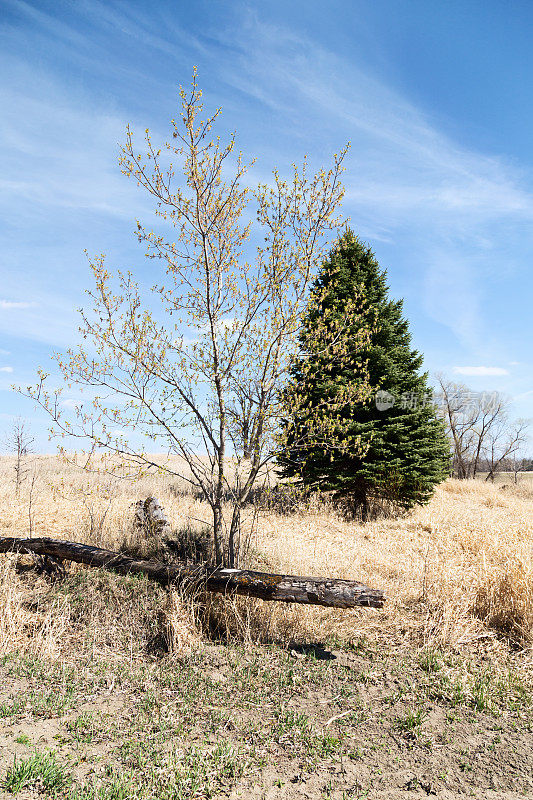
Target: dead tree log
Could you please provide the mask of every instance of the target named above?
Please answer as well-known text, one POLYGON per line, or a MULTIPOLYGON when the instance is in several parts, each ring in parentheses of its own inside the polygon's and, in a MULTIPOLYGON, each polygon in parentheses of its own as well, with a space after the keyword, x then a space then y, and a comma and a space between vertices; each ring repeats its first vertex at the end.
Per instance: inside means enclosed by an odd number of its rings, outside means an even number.
POLYGON ((68 560, 125 574, 143 574, 165 586, 189 583, 211 592, 237 594, 255 597, 265 600, 309 604, 345 608, 363 606, 381 608, 385 600, 384 593, 355 581, 328 578, 306 577, 264 573, 248 570, 212 568, 201 565, 189 565, 181 563, 165 564, 160 562, 134 559, 122 554, 80 543, 44 538, 23 539, 7 537, 0 539, 0 552, 17 552, 50 556, 59 561, 68 560))

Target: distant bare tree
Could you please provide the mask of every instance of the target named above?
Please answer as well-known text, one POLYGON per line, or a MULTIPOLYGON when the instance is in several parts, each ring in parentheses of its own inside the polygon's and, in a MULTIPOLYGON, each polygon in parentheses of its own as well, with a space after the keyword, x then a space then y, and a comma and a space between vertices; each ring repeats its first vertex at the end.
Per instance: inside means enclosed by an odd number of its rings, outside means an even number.
MULTIPOLYGON (((514 483, 518 484, 518 475, 523 472, 533 471, 533 458, 529 457, 521 457, 515 453, 509 461, 508 470, 513 472, 514 483)), ((504 469, 506 469, 508 465, 504 465, 504 469)))
POLYGON ((518 452, 503 460, 500 465, 500 472, 512 473, 514 485, 518 483, 519 474, 533 471, 533 459, 530 457, 525 457, 518 452))
POLYGON ((528 439, 529 420, 519 419, 511 422, 503 416, 489 432, 487 439, 486 451, 488 464, 488 473, 485 480, 494 481, 495 473, 506 466, 506 461, 510 461, 516 484, 517 475, 520 470, 520 462, 524 460, 519 458, 519 454, 522 447, 528 439))
POLYGON ((458 384, 446 379, 443 375, 439 374, 437 378, 441 391, 440 398, 436 398, 439 402, 441 411, 452 445, 454 475, 460 479, 475 478, 490 438, 494 438, 501 425, 508 415, 509 401, 498 392, 475 392, 463 384, 458 384))
POLYGON ((526 440, 529 424, 527 420, 509 420, 510 400, 498 392, 475 392, 463 384, 458 384, 448 380, 441 373, 437 378, 441 392, 437 400, 452 444, 453 460, 453 474, 460 479, 474 478, 483 468, 488 472, 487 479, 493 480, 495 473, 501 469, 506 460, 518 454, 526 440))
POLYGON ((27 465, 27 456, 32 452, 32 447, 35 441, 31 434, 28 424, 20 417, 16 417, 13 421, 11 428, 5 438, 4 443, 7 450, 15 455, 15 463, 14 467, 15 475, 15 489, 17 496, 22 483, 27 476, 29 469, 27 465))

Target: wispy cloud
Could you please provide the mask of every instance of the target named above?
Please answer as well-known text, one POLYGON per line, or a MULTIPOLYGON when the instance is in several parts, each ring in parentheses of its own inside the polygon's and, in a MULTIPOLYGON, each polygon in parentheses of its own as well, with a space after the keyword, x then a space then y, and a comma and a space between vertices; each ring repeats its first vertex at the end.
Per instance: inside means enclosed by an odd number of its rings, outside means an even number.
POLYGON ((510 374, 507 369, 499 367, 483 366, 457 366, 453 368, 454 373, 467 376, 502 376, 510 374))
MULTIPOLYGON (((141 133, 148 124, 154 133, 153 95, 146 104, 142 93, 162 86, 157 70, 140 68, 144 56, 129 58, 131 52, 143 51, 150 59, 157 53, 176 68, 176 59, 186 59, 190 69, 196 61, 191 55, 208 52, 195 35, 181 27, 172 8, 143 10, 133 3, 126 6, 99 0, 81 0, 65 14, 24 0, 3 0, 25 20, 26 26, 1 26, 0 71, 10 78, 0 84, 0 103, 3 110, 0 126, 0 149, 6 158, 3 166, 0 187, 6 197, 6 213, 12 212, 14 200, 25 204, 38 215, 43 209, 85 211, 132 219, 153 207, 136 188, 135 182, 125 180, 117 166, 118 144, 124 141, 126 122, 141 133), (28 52, 32 41, 58 53, 57 63, 65 61, 88 78, 75 86, 58 75, 55 59, 40 58, 37 69, 28 52), (104 94, 96 97, 89 88, 96 78, 106 87, 104 94), (138 112, 131 114, 132 105, 138 112)), ((169 72, 169 90, 183 76, 169 72)))
POLYGON ((13 373, 13 367, 9 366, 2 366, 4 367, 0 367, 0 372, 3 373, 13 373))
MULTIPOLYGON (((341 144, 347 132, 353 143, 347 170, 354 180, 348 191, 348 199, 371 204, 382 212, 386 207, 403 218, 420 208, 427 217, 433 209, 446 210, 455 217, 467 211, 486 219, 506 213, 533 217, 533 197, 519 185, 520 174, 501 159, 472 151, 458 145, 435 127, 420 110, 407 99, 378 80, 355 62, 347 63, 318 44, 283 28, 262 23, 255 14, 250 13, 245 26, 224 35, 240 52, 241 58, 225 71, 225 77, 242 90, 286 115, 286 127, 293 120, 302 129, 299 108, 305 106, 309 115, 321 120, 321 129, 328 128, 328 138, 341 144)), ((315 136, 315 125, 307 125, 308 136, 315 136)))
MULTIPOLYGON (((0 88, 0 148, 5 164, 0 173, 1 210, 16 234, 13 239, 17 262, 3 249, 6 276, 0 310, 31 309, 19 297, 37 298, 39 308, 26 314, 0 313, 0 332, 36 342, 69 344, 76 335, 76 317, 71 309, 81 303, 82 268, 71 257, 107 229, 117 253, 124 253, 123 229, 136 215, 144 219, 151 205, 120 173, 116 165, 117 143, 123 140, 125 122, 133 119, 135 130, 158 127, 162 96, 172 102, 171 82, 187 82, 191 64, 198 62, 208 110, 220 104, 225 108, 221 127, 246 131, 245 150, 261 156, 250 180, 268 180, 270 167, 290 168, 290 163, 308 151, 313 166, 324 162, 349 139, 353 143, 347 159, 345 210, 357 232, 382 248, 379 257, 418 316, 419 342, 425 350, 428 319, 445 363, 506 364, 523 353, 511 346, 505 353, 505 312, 486 311, 490 270, 505 271, 518 241, 526 252, 532 245, 533 196, 517 164, 476 150, 445 134, 437 121, 403 94, 372 75, 356 53, 345 60, 321 44, 319 30, 313 40, 284 27, 265 24, 250 3, 238 8, 239 25, 229 13, 227 28, 195 29, 190 21, 178 20, 173 5, 163 4, 154 11, 143 4, 82 0, 65 15, 19 0, 4 0, 30 21, 33 29, 6 25, 5 50, 0 52, 0 69, 9 77, 0 88), (56 46, 69 67, 81 69, 88 80, 76 81, 57 70, 56 46), (34 60, 27 45, 33 34, 55 58, 34 60), (37 292, 31 274, 33 263, 48 279, 37 292), (71 249, 61 252, 56 243, 67 240, 72 229, 71 249), (148 69, 139 68, 147 51, 153 59, 148 69), (73 279, 65 280, 67 258, 73 279), (26 273, 27 291, 20 283, 26 273)), ((464 375, 507 375, 497 367, 458 367, 464 375)))
MULTIPOLYGON (((79 318, 75 310, 78 298, 72 293, 72 287, 67 287, 52 279, 49 291, 43 292, 33 287, 31 275, 21 276, 6 275, 6 284, 12 284, 12 295, 17 288, 16 283, 24 285, 34 292, 35 301, 4 301, 9 304, 3 312, 0 304, 0 336, 43 343, 57 347, 69 346, 76 334, 79 318)), ((15 343, 11 351, 17 353, 15 343)), ((37 282, 34 278, 33 285, 37 282)))
MULTIPOLYGON (((38 304, 34 302, 22 301, 12 301, 0 300, 0 309, 7 310, 20 310, 34 307, 38 304)), ((7 351, 0 351, 0 352, 4 353, 7 351)))
POLYGON ((190 30, 186 31, 178 25, 174 14, 167 14, 163 8, 159 9, 150 8, 149 14, 131 4, 120 7, 112 7, 110 3, 99 0, 91 0, 91 3, 83 3, 83 10, 86 15, 94 20, 99 24, 103 24, 111 28, 115 36, 124 36, 160 52, 175 59, 176 55, 176 44, 204 55, 208 55, 208 48, 190 30))
POLYGON ((263 23, 254 10, 249 12, 244 25, 218 35, 238 53, 233 62, 221 65, 222 74, 229 83, 270 109, 269 125, 277 125, 276 145, 267 143, 264 148, 283 153, 284 136, 294 147, 316 151, 316 139, 320 138, 322 150, 337 149, 348 139, 353 143, 347 160, 345 208, 351 215, 355 228, 366 237, 394 245, 411 243, 412 291, 427 315, 451 330, 460 344, 482 359, 492 346, 493 328, 484 321, 482 287, 484 274, 496 262, 505 269, 507 254, 500 258, 501 245, 533 220, 533 197, 518 167, 500 157, 478 152, 450 139, 420 108, 370 74, 364 64, 343 60, 317 43, 284 28, 263 23))
POLYGON ((44 212, 57 214, 59 208, 72 212, 94 212, 115 217, 134 218, 145 210, 147 205, 133 183, 123 178, 117 165, 118 143, 124 140, 125 125, 129 120, 138 130, 147 126, 136 125, 130 117, 114 113, 104 106, 89 107, 90 101, 81 94, 68 93, 58 81, 44 70, 37 74, 27 64, 14 62, 0 56, 0 69, 10 73, 11 79, 0 84, 0 105, 4 109, 0 123, 0 146, 4 155, 0 184, 2 213, 8 218, 16 220, 22 213, 26 220, 29 213, 40 221, 44 212))

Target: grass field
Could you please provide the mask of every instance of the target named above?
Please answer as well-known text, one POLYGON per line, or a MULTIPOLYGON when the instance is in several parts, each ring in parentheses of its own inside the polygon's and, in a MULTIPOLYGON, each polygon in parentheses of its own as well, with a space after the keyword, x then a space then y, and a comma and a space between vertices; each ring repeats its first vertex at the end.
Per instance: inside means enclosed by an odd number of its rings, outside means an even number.
MULTIPOLYGON (((269 514, 261 518, 252 543, 251 561, 260 568, 294 573, 351 577, 386 591, 386 609, 338 610, 168 593, 146 581, 71 566, 65 580, 52 582, 30 570, 16 571, 14 558, 2 557, 0 569, 0 785, 5 797, 138 798, 254 797, 275 798, 464 796, 508 798, 533 794, 533 758, 531 717, 533 612, 533 482, 521 475, 517 485, 448 481, 438 489, 430 504, 407 516, 360 524, 346 521, 322 502, 290 515, 269 514)), ((134 544, 132 530, 133 502, 155 493, 177 530, 209 520, 208 509, 168 478, 155 477, 132 484, 78 473, 51 457, 34 458, 35 482, 28 476, 17 498, 14 492, 12 459, 0 461, 0 523, 4 536, 44 535, 115 547, 134 544)))

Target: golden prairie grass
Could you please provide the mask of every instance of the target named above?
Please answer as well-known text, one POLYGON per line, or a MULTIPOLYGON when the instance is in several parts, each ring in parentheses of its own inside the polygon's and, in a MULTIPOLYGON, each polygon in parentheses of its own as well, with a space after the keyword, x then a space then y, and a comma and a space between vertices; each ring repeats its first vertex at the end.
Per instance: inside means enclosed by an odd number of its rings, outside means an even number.
MULTIPOLYGON (((517 486, 503 488, 479 482, 450 480, 438 488, 431 502, 405 517, 361 523, 345 521, 328 506, 288 516, 269 514, 260 519, 253 541, 253 562, 257 567, 288 573, 353 578, 385 591, 388 599, 385 610, 338 610, 212 597, 195 606, 176 595, 159 597, 162 630, 170 647, 179 652, 197 643, 199 620, 216 631, 228 630, 243 638, 266 641, 322 641, 333 637, 344 643, 364 638, 401 644, 462 647, 481 640, 508 641, 528 647, 533 639, 533 488, 525 476, 517 486)), ((12 458, 0 459, 0 531, 7 536, 27 536, 30 524, 34 535, 77 540, 115 549, 131 540, 133 505, 137 499, 155 494, 162 503, 176 530, 209 521, 209 508, 190 495, 176 491, 177 481, 159 475, 133 482, 89 475, 68 467, 53 456, 33 458, 36 477, 30 497, 31 481, 27 478, 17 498, 14 491, 12 458)), ((4 652, 15 643, 49 655, 65 646, 73 619, 67 595, 46 601, 38 613, 28 604, 32 583, 15 575, 12 558, 0 561, 0 649, 4 652)), ((93 629, 113 625, 95 599, 93 629)), ((123 616, 118 626, 126 624, 123 605, 132 594, 128 591, 116 604, 123 616)), ((130 623, 139 626, 149 613, 138 611, 130 623)), ((102 631, 99 646, 107 639, 102 631)))

